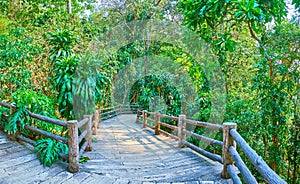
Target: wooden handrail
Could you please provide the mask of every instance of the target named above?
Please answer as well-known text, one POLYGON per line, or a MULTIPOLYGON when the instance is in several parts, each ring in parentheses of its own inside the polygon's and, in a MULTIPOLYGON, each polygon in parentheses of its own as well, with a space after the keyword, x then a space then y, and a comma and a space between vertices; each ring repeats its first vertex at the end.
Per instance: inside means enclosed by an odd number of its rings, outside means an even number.
POLYGON ((82 119, 82 120, 78 122, 78 128, 80 128, 85 125, 86 125, 87 122, 88 124, 89 119, 87 118, 86 118, 82 119))
POLYGON ((221 146, 223 146, 223 142, 221 141, 220 141, 206 137, 202 135, 197 134, 187 130, 185 130, 185 132, 186 134, 199 140, 201 140, 207 143, 219 146, 223 147, 221 146))
POLYGON ((186 123, 201 127, 207 128, 213 130, 223 131, 223 129, 222 125, 214 124, 211 123, 198 121, 194 120, 186 119, 186 123))
POLYGON ((254 184, 258 183, 255 178, 250 171, 243 161, 239 154, 235 148, 231 146, 230 148, 229 146, 229 151, 231 156, 235 162, 235 164, 238 168, 246 182, 249 183, 254 184))
POLYGON ((185 116, 180 115, 179 117, 171 116, 166 115, 153 112, 148 112, 144 110, 137 110, 137 122, 141 117, 143 120, 143 128, 149 127, 156 130, 154 132, 161 132, 174 139, 178 139, 178 146, 182 147, 186 146, 207 157, 215 161, 221 162, 224 166, 221 174, 222 178, 231 178, 235 183, 240 184, 242 183, 234 168, 234 163, 236 165, 246 182, 246 183, 253 184, 257 183, 257 181, 243 161, 240 156, 236 149, 236 143, 242 150, 249 159, 254 166, 263 177, 268 183, 285 184, 286 182, 279 177, 265 162, 247 143, 240 135, 237 131, 235 123, 225 123, 221 125, 214 124, 187 119, 185 116), (186 130, 186 124, 189 124, 202 127, 207 128, 212 130, 223 131, 223 141, 215 140, 195 133, 190 131, 186 130), (191 143, 187 142, 185 136, 187 135, 196 138, 203 141, 207 143, 213 144, 222 147, 222 157, 216 154, 211 153, 200 148, 191 143), (178 130, 178 136, 175 136, 158 128, 161 127, 156 125, 161 125, 172 129, 173 130, 178 130), (166 118, 178 121, 178 127, 171 125, 156 120, 166 118), (156 126, 155 127, 148 124, 148 120, 154 122, 156 126), (147 115, 153 115, 157 118, 154 119, 147 117, 147 115))
MULTIPOLYGON (((166 115, 155 112, 142 111, 137 109, 137 120, 141 117, 143 120, 143 128, 149 127, 155 130, 155 134, 163 133, 170 137, 178 140, 178 146, 182 147, 186 146, 211 159, 223 163, 222 178, 231 178, 236 183, 241 183, 241 181, 234 169, 234 162, 247 183, 258 183, 241 158, 236 149, 236 143, 245 154, 253 165, 268 183, 285 184, 286 182, 277 175, 266 163, 247 143, 236 130, 236 124, 232 123, 224 123, 223 125, 219 125, 187 119, 184 114, 178 117, 166 115), (186 129, 186 124, 190 124, 214 130, 223 131, 223 142, 206 137, 187 130, 186 129), (198 139, 215 145, 222 146, 222 157, 204 150, 186 141, 186 135, 194 137, 198 139), (161 125, 178 131, 178 137, 160 129, 161 125), (167 118, 178 122, 178 126, 169 125, 160 121, 163 118, 167 118), (154 122, 155 126, 148 125, 148 121, 154 122), (149 118, 146 116, 148 115, 154 115, 155 119, 149 118)), ((94 115, 85 116, 81 121, 72 120, 67 122, 32 113, 28 111, 29 116, 36 119, 68 128, 68 139, 25 124, 25 128, 29 130, 45 136, 68 144, 69 150, 68 156, 62 155, 63 158, 68 159, 70 172, 78 172, 79 168, 79 157, 84 151, 88 151, 92 149, 91 132, 93 127, 95 133, 101 120, 101 115, 105 115, 109 114, 110 116, 104 118, 109 118, 123 113, 123 107, 127 106, 113 106, 115 107, 103 108, 95 111, 94 115), (80 135, 78 135, 78 127, 86 127, 80 135), (86 140, 81 147, 79 147, 80 141, 86 140), (101 113, 106 110, 108 112, 101 113)), ((29 139, 19 134, 16 137, 26 142, 33 144, 35 141, 29 139)), ((15 109, 17 107, 0 101, 0 106, 11 109, 15 109)))
POLYGON ((24 128, 31 131, 39 134, 52 139, 62 142, 66 144, 68 141, 68 139, 57 135, 52 133, 46 132, 48 131, 41 130, 35 127, 27 125, 26 124, 24 128))
POLYGON ((165 127, 169 128, 173 130, 178 130, 178 127, 176 126, 165 123, 164 123, 160 121, 159 120, 159 124, 165 127))
MULTIPOLYGON (((46 122, 52 124, 58 125, 64 127, 68 128, 68 138, 63 137, 29 125, 25 125, 24 128, 31 131, 49 138, 59 141, 68 145, 69 151, 68 155, 60 154, 61 157, 69 161, 69 166, 68 168, 70 172, 78 172, 79 168, 79 158, 83 151, 90 151, 92 148, 91 132, 92 130, 92 116, 86 116, 80 121, 73 120, 67 122, 55 119, 27 111, 28 115, 32 118, 46 122), (81 134, 82 135, 78 135, 78 129, 82 127, 86 127, 81 134), (79 143, 84 140, 85 141, 79 149, 79 143)), ((28 138, 20 134, 19 130, 18 133, 13 136, 18 139, 33 145, 35 144, 35 141, 28 138)), ((11 109, 11 112, 17 108, 16 106, 5 103, 0 101, 0 106, 11 109)))
POLYGON ((235 129, 231 129, 230 132, 230 134, 236 142, 237 144, 245 154, 248 158, 252 164, 257 170, 264 178, 268 183, 285 184, 286 182, 275 173, 261 157, 255 152, 241 136, 235 129))

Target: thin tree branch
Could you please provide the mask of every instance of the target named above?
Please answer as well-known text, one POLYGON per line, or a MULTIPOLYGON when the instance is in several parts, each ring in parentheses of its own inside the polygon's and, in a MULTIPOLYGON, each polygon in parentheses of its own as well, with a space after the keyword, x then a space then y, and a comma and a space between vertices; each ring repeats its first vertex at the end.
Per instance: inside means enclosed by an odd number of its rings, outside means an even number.
POLYGON ((257 36, 254 31, 251 25, 251 21, 252 20, 248 19, 248 27, 250 31, 251 37, 258 42, 260 47, 263 51, 266 59, 267 59, 269 63, 270 77, 272 84, 273 82, 274 77, 273 66, 273 60, 269 55, 267 52, 267 50, 264 46, 262 42, 257 36))

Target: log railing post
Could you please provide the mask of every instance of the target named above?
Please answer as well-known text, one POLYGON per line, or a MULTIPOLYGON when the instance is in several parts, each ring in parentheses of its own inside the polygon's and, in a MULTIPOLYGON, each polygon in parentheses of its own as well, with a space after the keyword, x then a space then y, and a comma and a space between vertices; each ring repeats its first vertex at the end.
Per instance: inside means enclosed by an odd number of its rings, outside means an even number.
POLYGON ((101 108, 99 111, 98 109, 99 117, 99 124, 98 123, 97 128, 99 128, 99 125, 101 123, 102 119, 101 118, 102 112, 101 108))
POLYGON ((223 168, 221 175, 221 177, 225 179, 229 179, 230 177, 229 173, 227 169, 227 165, 232 165, 234 162, 231 156, 229 151, 229 147, 232 146, 235 148, 236 148, 236 144, 234 140, 230 134, 230 130, 232 129, 236 129, 237 128, 237 124, 235 123, 224 123, 223 126, 223 145, 222 152, 223 168))
POLYGON ((186 115, 179 115, 178 124, 178 146, 179 148, 183 148, 185 146, 184 141, 186 141, 186 135, 185 131, 186 127, 186 123, 185 118, 186 120, 186 115))
POLYGON ((139 121, 139 110, 137 108, 136 112, 137 116, 136 119, 136 123, 140 122, 139 121))
POLYGON ((94 119, 93 117, 94 120, 93 124, 94 132, 93 130, 93 135, 97 135, 97 131, 99 122, 99 110, 95 110, 94 115, 94 119))
POLYGON ((147 114, 146 110, 141 111, 143 112, 143 128, 146 128, 147 121, 146 117, 147 119, 147 114))
POLYGON ((85 138, 88 143, 87 147, 86 147, 85 151, 92 151, 92 132, 91 128, 92 120, 92 115, 85 115, 84 118, 88 118, 89 119, 85 126, 87 131, 87 134, 85 138))
POLYGON ((72 120, 74 121, 68 121, 67 128, 68 126, 68 138, 69 156, 69 165, 68 170, 73 173, 78 172, 79 170, 79 151, 78 134, 78 124, 77 120, 72 120))
POLYGON ((122 106, 120 104, 118 107, 118 112, 120 112, 116 115, 120 115, 123 114, 122 110, 122 106))
POLYGON ((159 135, 160 133, 160 115, 157 111, 155 114, 155 135, 159 135))

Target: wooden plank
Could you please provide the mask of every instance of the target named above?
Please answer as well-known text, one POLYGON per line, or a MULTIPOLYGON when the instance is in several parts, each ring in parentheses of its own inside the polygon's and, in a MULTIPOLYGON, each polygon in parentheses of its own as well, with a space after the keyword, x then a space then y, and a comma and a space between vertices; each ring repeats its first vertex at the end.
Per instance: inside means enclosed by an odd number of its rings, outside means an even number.
POLYGON ((202 135, 197 134, 187 130, 185 130, 185 133, 188 135, 193 137, 197 139, 205 142, 211 144, 219 146, 223 147, 221 146, 223 146, 223 142, 213 139, 206 137, 202 135))
POLYGON ((243 151, 250 161, 258 171, 269 183, 283 184, 287 183, 277 175, 267 164, 249 145, 240 135, 236 130, 232 129, 231 128, 230 133, 231 135, 239 146, 243 151))
POLYGON ((101 108, 98 110, 104 111, 113 109, 115 107, 109 107, 105 108, 101 108))
POLYGON ((227 165, 227 170, 230 176, 230 177, 232 180, 234 184, 242 184, 241 180, 240 179, 237 174, 237 173, 234 172, 234 170, 233 165, 227 165))
POLYGON ((239 169, 243 177, 248 184, 256 184, 258 183, 255 178, 247 167, 238 153, 234 147, 230 146, 229 149, 229 151, 232 157, 235 162, 235 164, 239 169))
POLYGON ((147 118, 146 120, 147 115, 145 110, 143 110, 142 113, 143 124, 143 128, 146 128, 147 122, 147 118))
POLYGON ((211 159, 212 160, 216 161, 220 163, 222 163, 222 159, 221 156, 211 153, 200 148, 186 141, 183 141, 184 144, 190 148, 194 150, 202 155, 207 157, 211 159))
POLYGON ((47 137, 58 141, 62 142, 66 144, 68 143, 68 139, 57 135, 52 133, 47 132, 43 130, 38 129, 38 128, 27 125, 26 124, 24 128, 31 131, 47 137))
POLYGON ((223 127, 222 125, 214 124, 206 122, 202 122, 188 119, 186 119, 186 123, 201 127, 207 128, 213 130, 223 131, 223 127))

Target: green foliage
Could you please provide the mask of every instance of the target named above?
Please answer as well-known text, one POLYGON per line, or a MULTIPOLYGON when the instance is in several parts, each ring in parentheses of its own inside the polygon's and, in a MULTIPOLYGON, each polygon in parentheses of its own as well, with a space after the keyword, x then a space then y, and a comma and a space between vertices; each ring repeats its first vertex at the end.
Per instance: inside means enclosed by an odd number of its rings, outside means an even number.
POLYGON ((0 34, 2 34, 6 32, 9 22, 10 21, 6 18, 2 16, 1 15, 0 13, 0 34))
POLYGON ((55 87, 56 91, 57 90, 58 94, 58 98, 59 110, 62 116, 70 119, 74 118, 73 105, 73 101, 72 90, 73 80, 75 76, 75 72, 79 62, 78 58, 71 56, 69 57, 64 57, 56 61, 54 70, 55 74, 54 73, 55 87))
POLYGON ((7 95, 9 95, 17 89, 15 88, 29 88, 32 86, 32 82, 31 78, 32 72, 29 67, 33 64, 32 61, 32 56, 38 53, 38 49, 32 44, 32 38, 28 37, 24 39, 20 39, 24 36, 26 29, 21 27, 17 28, 11 30, 11 35, 9 36, 2 34, 0 36, 0 82, 3 88, 3 92, 7 95))
POLYGON ((62 127, 52 124, 30 118, 27 111, 28 111, 46 116, 54 118, 57 118, 56 113, 56 108, 54 105, 55 101, 41 93, 38 93, 28 89, 18 90, 12 94, 12 98, 13 102, 18 108, 10 115, 10 121, 5 126, 6 131, 10 134, 14 133, 19 132, 27 136, 30 135, 34 139, 38 139, 40 136, 33 135, 35 134, 24 129, 24 125, 27 124, 52 133, 62 133, 62 127))
POLYGON ((55 114, 56 111, 55 106, 55 100, 52 99, 40 92, 36 92, 29 89, 20 89, 18 90, 12 94, 12 99, 15 104, 20 105, 25 105, 27 109, 28 110, 35 113, 50 117, 56 117, 55 114))
POLYGON ((9 122, 5 125, 5 131, 9 134, 14 134, 23 129, 24 129, 24 126, 28 123, 29 117, 26 107, 24 105, 20 105, 17 110, 16 110, 11 114, 9 122))
POLYGON ((43 164, 45 166, 52 166, 54 162, 58 160, 59 159, 59 155, 60 153, 64 153, 67 154, 68 152, 68 147, 67 145, 57 141, 48 138, 46 139, 41 139, 36 141, 35 147, 34 149, 38 156, 40 160, 43 164))
MULTIPOLYGON (((247 141, 265 159, 274 170, 290 183, 297 183, 295 173, 298 169, 297 162, 294 156, 288 156, 287 149, 294 153, 297 147, 294 143, 297 138, 299 125, 295 119, 293 110, 298 109, 292 99, 297 99, 299 98, 295 90, 299 79, 298 61, 299 55, 297 51, 298 47, 299 33, 294 30, 299 30, 299 26, 288 24, 289 30, 286 29, 286 25, 282 24, 283 19, 286 14, 286 2, 282 0, 267 1, 263 0, 217 1, 213 0, 199 1, 183 0, 179 2, 179 8, 183 11, 184 17, 184 24, 200 34, 199 35, 212 45, 226 76, 227 107, 227 111, 225 115, 225 121, 232 121, 238 123, 239 131, 247 141), (268 30, 267 25, 273 20, 276 26, 268 30), (258 43, 259 49, 256 48, 255 42, 258 43), (293 144, 293 149, 289 146, 293 144)), ((296 3, 296 8, 299 8, 299 3, 296 3)))
POLYGON ((103 74, 98 73, 97 68, 101 64, 93 57, 89 57, 87 53, 86 56, 82 58, 80 63, 77 68, 73 82, 73 86, 72 90, 73 94, 73 105, 76 119, 81 119, 84 115, 89 114, 93 114, 95 107, 95 103, 99 103, 102 99, 102 95, 101 88, 107 77, 102 75, 103 74))
POLYGON ((163 109, 164 113, 171 115, 177 116, 180 114, 181 108, 181 99, 179 93, 175 87, 168 84, 168 80, 162 76, 151 75, 147 75, 143 80, 138 81, 133 85, 131 89, 130 96, 131 102, 129 103, 137 104, 142 107, 144 109, 149 111, 150 106, 150 102, 152 101, 154 97, 158 96, 158 97, 163 99, 167 107, 167 109, 163 109))
POLYGON ((90 161, 90 158, 86 156, 81 156, 79 160, 79 163, 84 163, 88 161, 89 159, 90 161))
MULTIPOLYGON (((81 111, 76 118, 91 112, 95 103, 99 106, 109 106, 112 101, 111 96, 112 82, 116 73, 136 59, 154 55, 169 59, 181 66, 175 72, 187 71, 193 82, 187 82, 186 78, 181 79, 189 86, 194 86, 199 97, 180 107, 179 102, 185 103, 185 97, 178 94, 185 86, 173 87, 165 82, 174 80, 171 76, 153 77, 153 80, 143 79, 132 88, 132 101, 141 103, 147 108, 151 102, 158 106, 161 101, 171 106, 161 105, 158 109, 177 116, 181 108, 200 109, 193 118, 206 122, 210 118, 211 108, 211 98, 210 87, 201 66, 189 54, 182 51, 186 43, 180 43, 176 46, 170 44, 144 40, 128 44, 118 50, 108 58, 100 57, 102 69, 97 69, 99 63, 93 58, 80 58, 95 35, 101 39, 104 34, 119 24, 127 24, 132 21, 154 18, 167 19, 179 23, 183 14, 183 24, 198 33, 212 48, 219 61, 225 76, 227 99, 225 121, 238 123, 238 130, 251 146, 289 183, 299 183, 299 155, 299 78, 299 25, 288 23, 283 21, 287 12, 285 0, 182 0, 178 1, 178 7, 181 13, 177 12, 174 1, 158 1, 146 0, 142 1, 126 0, 123 6, 101 9, 88 17, 81 17, 87 9, 91 10, 91 1, 72 1, 73 15, 67 13, 65 0, 51 0, 46 2, 41 0, 27 0, 19 4, 12 0, 0 1, 0 98, 16 104, 18 108, 10 117, 10 122, 4 125, 9 133, 21 132, 35 139, 42 138, 21 129, 26 123, 50 132, 65 135, 61 128, 28 118, 27 110, 52 117, 59 117, 58 110, 64 118, 74 119, 73 104, 81 111), (144 85, 145 80, 150 83, 144 85)), ((55 146, 49 140, 39 143, 53 152, 55 146)), ((161 71, 166 66, 163 60, 157 60, 156 69, 161 71)), ((135 69, 129 70, 128 79, 136 74, 135 69)), ((299 1, 293 0, 297 12, 299 12, 299 1)), ((48 165, 55 156, 50 156, 44 164, 48 165)), ((221 152, 212 147, 207 147, 209 151, 221 152)), ((202 134, 204 129, 196 129, 195 132, 202 134)), ((9 114, 8 110, 2 109, 3 114, 9 114)), ((194 139, 189 140, 198 145, 198 141, 194 139)), ((100 52, 105 56, 106 51, 100 52)), ((218 134, 215 138, 222 138, 218 134)))
POLYGON ((49 59, 54 62, 62 57, 68 58, 69 57, 73 54, 73 50, 74 46, 75 45, 77 40, 72 31, 68 30, 61 30, 59 29, 55 32, 49 32, 46 34, 46 38, 49 40, 49 44, 52 46, 50 50, 49 49, 50 54, 50 58, 49 59))

